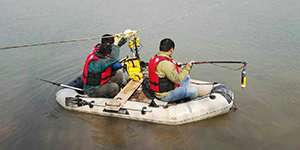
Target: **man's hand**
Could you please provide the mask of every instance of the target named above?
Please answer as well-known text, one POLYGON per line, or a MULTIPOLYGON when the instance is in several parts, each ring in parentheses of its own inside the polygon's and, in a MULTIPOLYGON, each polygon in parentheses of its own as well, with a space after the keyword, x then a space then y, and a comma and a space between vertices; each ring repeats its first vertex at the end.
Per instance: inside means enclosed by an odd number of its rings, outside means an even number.
POLYGON ((118 33, 120 34, 115 34, 114 37, 114 44, 117 45, 118 45, 118 44, 122 37, 122 33, 118 33))
POLYGON ((134 35, 138 32, 136 30, 132 30, 128 29, 129 30, 125 30, 124 33, 125 34, 124 38, 127 39, 132 38, 130 37, 134 35))
POLYGON ((177 62, 177 66, 182 68, 183 67, 183 63, 179 62, 177 62))
POLYGON ((187 64, 189 67, 193 67, 195 62, 196 61, 192 60, 187 64))

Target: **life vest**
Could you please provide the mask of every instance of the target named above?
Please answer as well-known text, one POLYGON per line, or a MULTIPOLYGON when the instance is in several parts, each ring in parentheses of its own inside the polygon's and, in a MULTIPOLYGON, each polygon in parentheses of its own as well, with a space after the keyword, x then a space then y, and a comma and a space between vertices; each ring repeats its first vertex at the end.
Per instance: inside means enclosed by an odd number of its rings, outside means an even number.
POLYGON ((97 50, 96 45, 93 50, 88 56, 85 63, 82 76, 82 81, 83 79, 84 84, 93 86, 102 85, 110 81, 112 74, 112 66, 107 68, 102 72, 91 71, 91 72, 88 71, 88 67, 91 61, 97 59, 102 59, 93 54, 97 50))
POLYGON ((180 85, 172 82, 167 78, 166 77, 162 78, 160 78, 155 74, 155 70, 157 66, 160 61, 167 60, 173 63, 175 67, 177 72, 179 73, 179 70, 176 62, 172 59, 166 57, 160 56, 155 55, 155 56, 150 59, 148 67, 149 75, 149 77, 150 89, 154 91, 155 92, 160 92, 158 93, 165 92, 175 89, 180 85))
POLYGON ((97 45, 95 45, 91 53, 92 53, 96 52, 96 50, 100 49, 101 45, 99 42, 97 45))

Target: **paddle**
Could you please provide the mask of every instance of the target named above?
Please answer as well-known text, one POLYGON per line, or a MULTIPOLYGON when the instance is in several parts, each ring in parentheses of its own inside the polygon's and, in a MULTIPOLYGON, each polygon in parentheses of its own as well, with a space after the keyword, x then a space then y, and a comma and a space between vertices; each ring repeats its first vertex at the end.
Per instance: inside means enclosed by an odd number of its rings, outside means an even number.
POLYGON ((58 86, 72 89, 80 91, 85 91, 82 89, 78 88, 63 84, 59 83, 57 83, 46 80, 38 78, 35 77, 35 79, 43 81, 47 83, 48 83, 58 86))
MULTIPOLYGON (((77 97, 66 97, 66 106, 71 107, 81 107, 87 105, 90 107, 88 108, 93 108, 94 106, 105 107, 109 105, 105 102, 104 104, 96 103, 94 102, 96 101, 91 101, 89 102, 84 99, 90 99, 88 98, 80 98, 80 96, 75 96, 77 97)), ((105 109, 103 110, 109 112, 114 112, 125 113, 123 114, 128 113, 127 110, 140 111, 143 115, 147 113, 145 112, 152 112, 152 110, 151 109, 147 109, 147 107, 145 106, 141 108, 137 108, 127 107, 122 106, 121 109, 117 110, 113 110, 105 109)), ((89 98, 92 99, 96 99, 94 98, 89 98)))

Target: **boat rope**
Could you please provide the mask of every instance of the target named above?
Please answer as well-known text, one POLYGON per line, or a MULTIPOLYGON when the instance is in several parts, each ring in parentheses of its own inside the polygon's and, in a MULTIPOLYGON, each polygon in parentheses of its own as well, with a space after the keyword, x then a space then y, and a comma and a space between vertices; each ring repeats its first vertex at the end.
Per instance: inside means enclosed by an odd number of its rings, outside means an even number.
POLYGON ((212 6, 205 9, 201 9, 187 14, 181 16, 175 17, 177 18, 170 19, 166 21, 152 25, 148 27, 147 27, 137 30, 137 32, 139 32, 150 29, 155 27, 160 26, 164 24, 166 24, 172 22, 176 20, 182 19, 193 15, 198 14, 198 13, 207 11, 211 9, 219 6, 222 5, 226 4, 234 0, 229 0, 224 2, 223 2, 212 6))
MULTIPOLYGON (((139 32, 154 28, 171 22, 191 16, 211 9, 228 3, 234 0, 229 0, 212 6, 205 9, 198 10, 194 12, 189 13, 166 21, 159 23, 147 27, 141 28, 143 29, 138 29, 137 32, 139 32)), ((82 41, 95 40, 103 38, 104 37, 93 37, 89 38, 75 39, 68 40, 54 41, 50 42, 38 43, 31 44, 19 45, 12 46, 0 47, 0 50, 16 48, 25 47, 37 46, 42 45, 55 44, 62 43, 73 42, 82 41)), ((108 38, 111 36, 108 36, 104 38, 108 38)))

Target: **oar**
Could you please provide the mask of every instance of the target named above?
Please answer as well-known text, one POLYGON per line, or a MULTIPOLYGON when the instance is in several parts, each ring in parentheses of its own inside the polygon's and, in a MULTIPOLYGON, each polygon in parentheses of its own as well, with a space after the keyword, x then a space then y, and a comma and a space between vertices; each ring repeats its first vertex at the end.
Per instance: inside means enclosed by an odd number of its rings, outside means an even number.
POLYGON ((38 78, 35 77, 35 79, 43 81, 57 86, 68 88, 80 91, 85 91, 82 89, 78 88, 63 84, 59 83, 57 83, 46 80, 38 78))
MULTIPOLYGON (((75 98, 73 97, 66 97, 66 106, 71 107, 81 107, 87 105, 89 105, 90 108, 93 108, 94 106, 105 107, 108 105, 106 102, 103 104, 95 103, 95 101, 91 101, 89 102, 85 100, 80 98, 80 96, 76 96, 75 98)), ((121 108, 123 109, 137 111, 141 111, 142 115, 145 115, 147 111, 148 112, 152 112, 152 110, 151 109, 147 109, 147 107, 145 106, 141 108, 137 108, 127 107, 122 106, 121 108)), ((105 110, 103 111, 114 112, 114 110, 113 110, 105 110)), ((127 113, 122 111, 123 110, 119 110, 116 112, 120 112, 127 113)))

